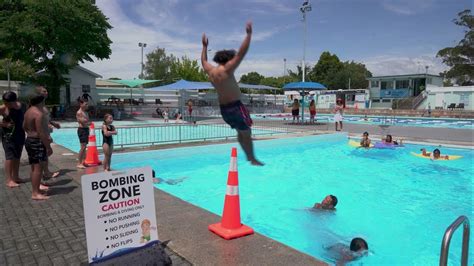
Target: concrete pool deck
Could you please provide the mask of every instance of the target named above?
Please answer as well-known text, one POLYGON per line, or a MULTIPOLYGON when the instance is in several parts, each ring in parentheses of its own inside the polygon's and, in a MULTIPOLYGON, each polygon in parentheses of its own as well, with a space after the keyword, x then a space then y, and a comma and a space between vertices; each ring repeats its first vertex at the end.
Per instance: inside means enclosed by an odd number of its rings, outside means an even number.
MULTIPOLYGON (((0 265, 79 265, 87 263, 87 253, 80 179, 82 175, 100 171, 101 167, 93 167, 82 170, 75 170, 76 155, 64 155, 72 152, 56 144, 53 148, 54 153, 50 159, 50 170, 63 169, 61 176, 51 183, 50 199, 42 202, 31 201, 31 185, 29 181, 18 188, 6 189, 3 168, 0 175, 0 265)), ((326 265, 325 263, 257 233, 241 238, 227 241, 208 231, 207 225, 220 221, 220 217, 207 211, 183 201, 155 188, 155 202, 159 236, 162 241, 170 240, 166 251, 175 265, 221 265, 226 264, 243 265, 326 265)), ((27 164, 26 152, 24 152, 21 160, 20 177, 27 178, 30 168, 27 164)), ((0 154, 0 162, 3 167, 4 155, 0 154)))
MULTIPOLYGON (((38 265, 79 265, 87 262, 87 255, 80 178, 83 174, 95 172, 102 169, 97 167, 84 170, 76 170, 76 155, 63 147, 55 145, 53 155, 50 159, 50 170, 63 169, 61 176, 55 180, 51 192, 52 196, 48 201, 36 202, 30 200, 32 186, 29 182, 16 189, 7 189, 4 185, 5 179, 3 171, 4 154, 0 152, 0 163, 2 167, 0 174, 0 252, 0 265, 34 264, 38 265)), ((175 265, 220 265, 224 264, 243 265, 325 265, 325 263, 257 233, 253 235, 229 241, 224 240, 208 231, 207 225, 220 221, 220 217, 205 210, 190 204, 155 188, 155 198, 158 233, 162 241, 170 240, 167 251, 175 265)), ((450 144, 473 148, 474 130, 457 129, 390 126, 386 128, 374 125, 365 125, 344 123, 344 129, 349 135, 358 136, 368 130, 375 141, 377 135, 391 134, 396 138, 402 137, 407 140, 436 144, 450 144)), ((306 132, 297 135, 333 133, 334 123, 318 125, 287 125, 293 129, 306 132)), ((30 168, 27 164, 26 151, 24 151, 20 169, 21 177, 27 178, 30 168)), ((195 143, 176 145, 166 145, 159 148, 169 148, 187 145, 198 145, 195 143)), ((291 137, 291 135, 284 135, 272 137, 291 137)))

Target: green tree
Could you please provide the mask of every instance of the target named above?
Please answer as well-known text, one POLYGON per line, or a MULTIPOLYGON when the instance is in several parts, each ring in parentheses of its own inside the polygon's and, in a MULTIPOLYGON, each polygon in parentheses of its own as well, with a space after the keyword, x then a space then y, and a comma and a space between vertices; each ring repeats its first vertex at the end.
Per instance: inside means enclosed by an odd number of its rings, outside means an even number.
POLYGON ((334 79, 337 74, 337 72, 341 71, 344 67, 344 65, 335 54, 331 54, 330 52, 326 51, 321 54, 321 55, 318 61, 309 74, 310 80, 316 82, 323 84, 330 89, 337 89, 334 79))
POLYGON ((161 80, 161 84, 167 84, 172 83, 174 78, 171 71, 171 66, 178 60, 171 54, 169 57, 166 53, 164 48, 157 47, 153 52, 146 54, 146 61, 144 69, 145 71, 145 75, 146 79, 152 79, 161 80))
POLYGON ((94 57, 101 60, 109 57, 111 53, 110 45, 111 41, 107 35, 107 30, 112 28, 104 14, 89 0, 56 0, 46 1, 24 0, 8 0, 0 2, 0 59, 9 58, 13 60, 19 60, 30 66, 37 71, 43 70, 42 74, 37 79, 47 84, 50 92, 50 103, 59 103, 59 87, 66 82, 63 75, 80 62, 88 61, 92 62, 94 57))
POLYGON ((465 10, 457 14, 459 15, 458 19, 453 20, 454 24, 465 27, 465 34, 463 39, 454 47, 448 47, 438 51, 437 56, 438 57, 442 58, 443 62, 451 68, 443 74, 447 79, 455 79, 457 84, 462 85, 467 85, 474 84, 474 16, 471 15, 471 10, 465 10))
POLYGON ((207 81, 207 75, 201 67, 197 60, 192 60, 184 56, 183 57, 172 62, 170 69, 170 73, 174 80, 178 79, 182 79, 190 81, 207 81))
POLYGON ((241 83, 258 85, 264 77, 260 74, 256 72, 252 72, 242 75, 239 82, 241 83))
POLYGON ((10 74, 10 80, 23 81, 28 81, 32 77, 35 72, 33 68, 26 64, 18 60, 14 61, 10 59, 3 59, 1 60, 0 61, 0 80, 7 80, 8 76, 8 71, 10 74))
POLYGON ((349 89, 349 79, 350 81, 350 89, 365 89, 368 87, 368 83, 367 78, 372 76, 371 72, 367 70, 364 64, 359 63, 352 61, 343 62, 343 68, 338 71, 339 72, 334 73, 330 73, 328 77, 331 81, 330 81, 328 86, 331 86, 332 89, 349 89))
MULTIPOLYGON (((302 81, 302 67, 299 65, 297 65, 297 67, 296 71, 294 71, 290 69, 288 69, 288 76, 286 76, 290 78, 290 81, 286 82, 293 82, 302 81)), ((308 65, 306 65, 305 68, 305 81, 312 81, 308 74, 310 73, 311 67, 308 65)))

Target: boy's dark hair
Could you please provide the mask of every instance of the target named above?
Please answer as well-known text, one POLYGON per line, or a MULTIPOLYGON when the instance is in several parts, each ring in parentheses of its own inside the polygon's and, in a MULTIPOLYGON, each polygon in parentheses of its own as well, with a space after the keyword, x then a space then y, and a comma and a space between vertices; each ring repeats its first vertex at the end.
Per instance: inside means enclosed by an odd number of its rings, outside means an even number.
POLYGON ((350 250, 356 252, 363 250, 369 250, 368 245, 366 241, 364 239, 357 237, 358 238, 353 238, 350 244, 350 250))
POLYGON ((365 135, 369 136, 369 133, 367 131, 362 134, 365 135))
POLYGON ((85 101, 83 97, 78 97, 77 100, 79 104, 83 104, 84 103, 88 101, 85 101))
POLYGON ((9 102, 9 103, 17 101, 17 94, 15 92, 11 91, 8 91, 3 94, 2 99, 5 102, 9 102))
POLYGON ((31 106, 35 106, 43 102, 45 98, 43 95, 36 95, 32 97, 31 96, 29 103, 31 106))
POLYGON ((338 202, 338 201, 337 197, 333 195, 330 195, 330 196, 332 200, 332 204, 334 208, 337 204, 338 202))
POLYGON ((439 149, 435 149, 434 151, 433 149, 433 153, 440 153, 440 150, 439 149))
POLYGON ((236 55, 236 51, 234 50, 221 50, 217 52, 216 51, 213 61, 219 64, 225 64, 229 61, 236 55))

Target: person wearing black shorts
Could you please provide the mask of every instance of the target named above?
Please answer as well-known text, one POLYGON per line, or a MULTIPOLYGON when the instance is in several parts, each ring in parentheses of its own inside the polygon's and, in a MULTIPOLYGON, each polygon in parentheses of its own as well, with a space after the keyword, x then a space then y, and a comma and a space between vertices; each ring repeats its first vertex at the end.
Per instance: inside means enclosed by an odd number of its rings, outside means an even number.
POLYGON ((51 156, 53 152, 51 146, 52 140, 50 136, 50 132, 48 126, 48 115, 44 110, 44 95, 37 95, 31 98, 30 103, 31 107, 26 111, 23 127, 27 134, 26 144, 26 148, 28 155, 28 159, 31 166, 32 200, 45 200, 49 198, 48 196, 44 195, 48 188, 44 186, 42 189, 41 184, 41 179, 43 176, 45 162, 47 162, 49 156, 51 156))
POLYGON ((6 185, 11 188, 20 186, 19 185, 22 181, 19 177, 19 166, 23 148, 25 141, 25 131, 23 130, 24 110, 24 105, 17 101, 17 96, 14 92, 10 91, 3 94, 2 99, 4 104, 0 106, 0 113, 3 117, 3 121, 0 121, 2 145, 5 153, 5 165, 4 165, 6 180, 6 185))
POLYGON ((78 157, 78 161, 77 168, 83 169, 87 167, 84 163, 86 155, 86 148, 88 143, 89 133, 89 123, 90 125, 88 114, 87 115, 88 102, 81 98, 79 98, 78 101, 80 105, 79 109, 76 113, 76 118, 79 125, 77 132, 79 140, 81 146, 78 157))
POLYGON ((256 159, 253 148, 253 142, 251 134, 251 129, 252 121, 248 111, 241 101, 241 92, 234 75, 235 71, 243 59, 248 50, 250 44, 252 32, 252 22, 246 23, 246 36, 238 51, 232 50, 221 50, 216 53, 213 59, 218 65, 214 66, 207 61, 208 39, 204 33, 202 37, 202 44, 201 63, 211 82, 216 89, 220 106, 222 116, 225 122, 233 128, 237 130, 237 138, 245 153, 249 162, 253 165, 262 166, 263 163, 256 159))

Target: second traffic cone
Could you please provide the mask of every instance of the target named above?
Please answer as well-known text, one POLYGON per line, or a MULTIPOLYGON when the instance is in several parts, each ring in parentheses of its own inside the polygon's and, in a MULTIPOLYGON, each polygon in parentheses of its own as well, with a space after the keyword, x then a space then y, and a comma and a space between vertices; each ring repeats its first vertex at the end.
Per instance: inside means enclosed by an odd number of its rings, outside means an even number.
POLYGON ((101 161, 99 160, 97 147, 96 142, 95 130, 94 123, 91 122, 90 127, 90 131, 87 148, 86 157, 84 164, 87 166, 96 166, 101 164, 101 161))
POLYGON ((253 229, 241 223, 240 212, 240 203, 238 185, 237 156, 237 150, 234 146, 232 149, 230 167, 228 175, 227 187, 223 212, 222 219, 221 223, 212 224, 207 227, 211 231, 227 240, 251 234, 254 232, 253 229))

